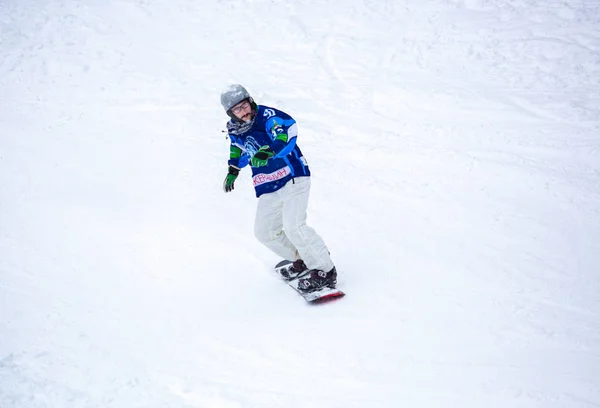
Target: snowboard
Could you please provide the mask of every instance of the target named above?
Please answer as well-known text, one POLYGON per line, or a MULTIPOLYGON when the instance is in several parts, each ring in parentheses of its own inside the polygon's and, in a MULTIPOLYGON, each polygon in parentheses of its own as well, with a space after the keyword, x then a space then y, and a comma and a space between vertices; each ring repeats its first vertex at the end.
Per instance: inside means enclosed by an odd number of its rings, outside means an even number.
POLYGON ((306 293, 299 290, 298 287, 299 280, 306 276, 309 272, 308 270, 304 273, 295 278, 289 280, 282 277, 280 271, 289 268, 293 261, 284 260, 275 265, 275 272, 291 287, 298 293, 308 302, 314 304, 323 303, 345 296, 345 293, 338 289, 334 289, 326 287, 321 289, 306 293))

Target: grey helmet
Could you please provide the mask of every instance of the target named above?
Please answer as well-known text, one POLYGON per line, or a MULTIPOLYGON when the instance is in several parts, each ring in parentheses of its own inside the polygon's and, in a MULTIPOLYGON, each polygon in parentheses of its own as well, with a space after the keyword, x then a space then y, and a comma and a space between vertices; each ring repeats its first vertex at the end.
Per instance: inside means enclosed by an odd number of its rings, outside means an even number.
POLYGON ((221 95, 221 103, 223 107, 229 116, 235 120, 239 120, 231 113, 231 108, 243 101, 247 100, 251 103, 253 112, 256 113, 257 106, 252 98, 246 89, 242 85, 236 84, 232 84, 223 91, 221 95))

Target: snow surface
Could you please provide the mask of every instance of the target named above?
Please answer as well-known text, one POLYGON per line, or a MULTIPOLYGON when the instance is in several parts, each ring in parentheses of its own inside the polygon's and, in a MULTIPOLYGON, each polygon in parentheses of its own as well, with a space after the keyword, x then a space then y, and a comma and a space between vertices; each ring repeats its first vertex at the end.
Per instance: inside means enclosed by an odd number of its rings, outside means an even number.
POLYGON ((335 1, 217 0, 0 0, 0 408, 70 407, 348 408, 359 407, 599 407, 600 401, 600 3, 596 0, 355 0, 335 1), (219 92, 232 83, 243 83, 258 102, 288 111, 299 123, 299 143, 314 172, 308 221, 326 240, 340 274, 339 287, 348 294, 340 301, 315 307, 307 304, 270 271, 278 259, 254 240, 253 221, 256 202, 248 170, 242 173, 232 194, 222 193, 228 150, 219 92))

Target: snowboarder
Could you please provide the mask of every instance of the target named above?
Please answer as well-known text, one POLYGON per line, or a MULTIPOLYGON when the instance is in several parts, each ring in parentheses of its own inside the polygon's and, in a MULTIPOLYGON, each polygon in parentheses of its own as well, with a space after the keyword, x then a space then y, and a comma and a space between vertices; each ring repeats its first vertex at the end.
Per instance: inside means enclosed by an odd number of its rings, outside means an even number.
POLYGON ((221 95, 221 104, 230 118, 227 124, 228 135, 231 140, 228 173, 223 184, 224 192, 231 192, 241 169, 250 163, 255 191, 258 201, 254 231, 258 240, 280 257, 294 262, 290 268, 282 273, 284 278, 293 279, 303 273, 306 277, 299 279, 298 288, 303 292, 310 292, 326 287, 334 287, 337 280, 337 273, 324 241, 314 230, 306 224, 307 208, 310 186, 310 171, 308 165, 297 144, 298 131, 296 121, 286 113, 271 107, 257 105, 243 86, 236 84, 228 87, 221 95))

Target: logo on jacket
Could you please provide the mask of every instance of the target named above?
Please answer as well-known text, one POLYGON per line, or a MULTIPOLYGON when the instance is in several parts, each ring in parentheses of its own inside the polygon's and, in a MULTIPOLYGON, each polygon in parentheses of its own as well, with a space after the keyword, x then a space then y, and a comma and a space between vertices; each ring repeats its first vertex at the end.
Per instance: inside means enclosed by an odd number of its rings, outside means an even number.
POLYGON ((244 146, 244 150, 251 156, 252 156, 259 150, 261 146, 254 138, 250 136, 251 137, 247 137, 244 146))
POLYGON ((265 109, 263 115, 265 117, 270 118, 276 115, 275 111, 272 109, 265 109))

